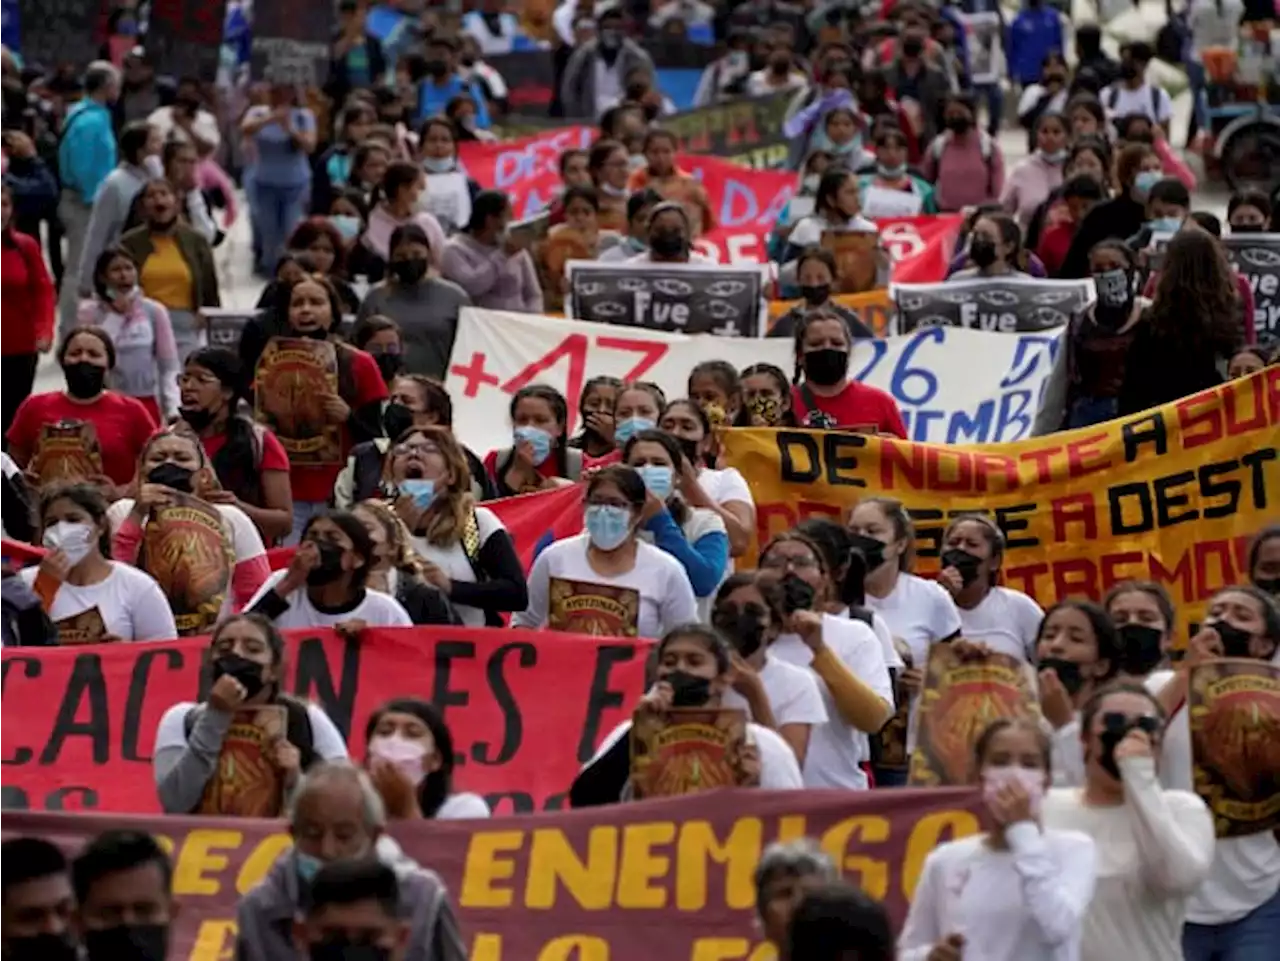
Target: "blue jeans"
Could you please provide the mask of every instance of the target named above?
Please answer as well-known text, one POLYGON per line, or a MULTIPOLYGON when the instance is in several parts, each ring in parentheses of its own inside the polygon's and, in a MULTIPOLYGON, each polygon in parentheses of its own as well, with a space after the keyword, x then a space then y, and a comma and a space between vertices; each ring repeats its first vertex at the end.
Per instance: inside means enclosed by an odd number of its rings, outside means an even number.
MULTIPOLYGON (((1202 63, 1195 62, 1188 60, 1185 65, 1193 99, 1193 118, 1192 129, 1212 133, 1209 116, 1208 101, 1206 86, 1206 72, 1202 63)), ((1190 146, 1190 133, 1187 146, 1190 146)))
POLYGON ((256 183, 249 202, 257 202, 257 223, 261 244, 259 270, 264 273, 273 275, 277 261, 284 252, 289 236, 304 217, 309 191, 309 185, 279 186, 256 183))
POLYGON ((284 540, 282 546, 298 546, 303 530, 310 519, 328 509, 328 504, 324 502, 314 502, 294 500, 292 504, 293 524, 291 532, 284 540))
POLYGON ((1241 919, 1221 925, 1202 925, 1188 922, 1184 925, 1183 946, 1185 961, 1274 961, 1277 955, 1277 943, 1280 939, 1280 891, 1272 898, 1241 919))
POLYGON ((995 137, 1000 129, 1003 117, 1004 101, 1003 87, 998 83, 974 85, 974 93, 985 102, 988 114, 988 132, 990 136, 995 137))

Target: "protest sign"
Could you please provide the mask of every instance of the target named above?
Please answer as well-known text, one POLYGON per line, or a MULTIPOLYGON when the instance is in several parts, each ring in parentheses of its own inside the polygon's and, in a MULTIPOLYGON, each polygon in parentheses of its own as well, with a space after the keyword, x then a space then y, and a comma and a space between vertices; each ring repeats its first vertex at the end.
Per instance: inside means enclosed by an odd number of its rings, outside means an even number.
POLYGON ((970 77, 973 84, 988 84, 999 83, 1001 71, 1002 27, 1000 15, 996 12, 979 12, 975 13, 960 13, 959 17, 965 28, 968 49, 970 77))
POLYGON ((793 93, 783 92, 760 98, 745 99, 715 104, 663 118, 661 122, 663 129, 673 132, 679 140, 679 151, 691 154, 711 155, 728 158, 739 164, 759 169, 777 168, 785 165, 788 154, 788 141, 781 130, 793 93))
POLYGON ((913 217, 921 214, 923 203, 922 196, 913 192, 870 185, 863 189, 861 199, 862 215, 869 218, 890 217, 913 217))
POLYGON ((598 134, 593 126, 574 126, 549 130, 512 141, 483 143, 474 141, 459 143, 458 148, 459 161, 466 174, 483 188, 500 190, 511 198, 515 219, 519 220, 534 216, 550 205, 562 187, 558 169, 559 158, 564 151, 572 149, 589 149, 598 134))
MULTIPOLYGON (((550 384, 563 393, 569 402, 569 433, 581 428, 576 405, 586 377, 599 375, 655 381, 671 397, 685 396, 689 371, 702 360, 725 360, 738 370, 757 362, 770 362, 789 372, 795 365, 792 341, 781 338, 729 338, 688 335, 465 308, 454 345, 445 386, 455 401, 454 429, 479 451, 511 445, 508 409, 512 394, 529 383, 550 384)), ((930 327, 909 336, 856 342, 850 366, 851 377, 889 391, 899 404, 912 438, 940 443, 1006 441, 1028 436, 1058 343, 1058 333, 1009 335, 930 327)))
POLYGON ((179 77, 189 75, 207 79, 215 76, 218 69, 223 33, 226 0, 151 0, 145 42, 147 51, 154 59, 157 73, 179 77))
MULTIPOLYGON (((890 332, 893 304, 887 289, 878 289, 859 294, 839 294, 831 297, 831 302, 854 311, 862 322, 878 336, 885 336, 890 332)), ((772 300, 768 302, 769 322, 768 336, 793 336, 795 331, 778 329, 775 322, 795 307, 805 305, 803 300, 772 300)))
POLYGON ((1002 332, 1042 332, 1065 326, 1073 313, 1084 308, 1094 296, 1091 280, 1052 280, 1023 277, 992 277, 948 281, 938 284, 916 284, 894 283, 893 290, 897 311, 896 332, 907 333, 926 326, 943 326, 1002 332))
POLYGON ((326 82, 333 28, 335 23, 336 5, 312 3, 307 0, 255 0, 253 7, 252 76, 273 82, 308 87, 319 86, 326 82))
POLYGON ((1248 580, 1248 541, 1274 516, 1280 485, 1276 462, 1280 429, 1280 368, 1271 368, 1149 411, 1094 426, 1010 444, 934 446, 839 432, 731 430, 722 438, 726 459, 746 477, 756 502, 760 543, 809 515, 843 516, 864 496, 883 494, 903 501, 916 526, 918 573, 936 572, 941 536, 949 519, 965 511, 991 513, 1007 535, 1002 582, 1035 598, 1043 607, 1070 595, 1100 598, 1111 586, 1128 579, 1152 580, 1167 587, 1180 614, 1196 622, 1213 592, 1248 580))
MULTIPOLYGON (((387 829, 410 858, 442 875, 473 961, 525 959, 723 959, 773 956, 755 922, 756 894, 752 876, 766 845, 808 836, 817 839, 845 878, 885 904, 896 926, 903 922, 927 855, 941 843, 976 833, 982 826, 979 793, 971 789, 898 790, 893 792, 775 791, 741 789, 629 804, 490 821, 406 820, 392 822, 387 829)), ((128 828, 155 833, 174 859, 173 894, 183 907, 174 920, 170 959, 213 961, 234 954, 236 905, 242 893, 254 888, 291 842, 283 822, 209 817, 145 818, 10 812, 3 819, 3 837, 32 836, 47 838, 73 857, 93 837, 110 828, 128 828)))
MULTIPOLYGON (((538 632, 432 627, 363 630, 354 640, 327 629, 288 631, 286 690, 320 704, 346 738, 353 757, 364 758, 364 724, 377 706, 398 695, 422 697, 440 708, 454 735, 458 764, 453 778, 458 789, 479 792, 507 812, 559 807, 574 776, 609 730, 628 717, 642 691, 647 642, 538 632)), ((179 702, 204 700, 210 685, 207 637, 171 641, 67 648, 4 648, 3 657, 4 808, 149 812, 159 810, 150 759, 156 728, 165 710, 179 702)))
POLYGON ((1255 301, 1255 328, 1259 334, 1270 333, 1280 337, 1280 233, 1258 234, 1233 234, 1223 238, 1229 256, 1241 275, 1248 279, 1255 301))
POLYGON ((254 374, 255 396, 254 419, 274 431, 288 455, 291 464, 332 464, 343 462, 341 426, 333 423, 325 410, 325 398, 338 394, 339 366, 336 347, 332 342, 297 338, 273 338, 266 343, 254 374))
POLYGON ((467 177, 463 172, 452 172, 426 175, 426 188, 421 197, 421 208, 436 217, 445 231, 449 233, 467 228, 471 215, 471 196, 467 177))
POLYGON ((20 52, 26 65, 42 65, 49 73, 59 64, 70 64, 79 69, 99 57, 100 47, 104 38, 100 26, 103 0, 17 0, 17 17, 20 34, 20 52))
POLYGON ((577 319, 612 325, 668 331, 752 337, 759 337, 763 279, 759 268, 750 265, 735 269, 718 265, 614 262, 572 260, 568 262, 568 314, 577 319))

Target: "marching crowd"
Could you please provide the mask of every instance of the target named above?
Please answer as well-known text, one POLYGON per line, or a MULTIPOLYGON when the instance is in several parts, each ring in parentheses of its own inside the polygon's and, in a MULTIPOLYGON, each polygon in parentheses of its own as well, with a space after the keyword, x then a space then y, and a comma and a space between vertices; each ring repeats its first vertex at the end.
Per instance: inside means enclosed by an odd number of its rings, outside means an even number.
MULTIPOLYGON (((454 731, 413 685, 369 716, 360 757, 321 707, 285 690, 285 629, 456 625, 558 630, 553 585, 565 580, 635 595, 634 635, 654 641, 636 719, 691 705, 747 712, 747 784, 769 789, 881 790, 903 785, 930 650, 950 643, 966 658, 1002 653, 1024 666, 1039 717, 993 721, 975 740, 973 766, 990 829, 929 854, 901 931, 809 841, 770 846, 754 876, 761 931, 783 958, 931 961, 1262 961, 1280 936, 1280 845, 1274 831, 1221 838, 1194 784, 1187 688, 1191 667, 1223 656, 1280 663, 1280 526, 1254 531, 1244 581, 1218 590, 1196 626, 1154 582, 1121 582, 1099 602, 1070 597, 1047 609, 1001 581, 1006 535, 985 513, 956 516, 943 532, 938 576, 916 575, 914 519, 897 499, 868 495, 841 519, 809 519, 759 545, 753 492, 722 450, 723 431, 743 426, 836 428, 907 438, 894 397, 853 377, 850 352, 872 329, 832 296, 840 278, 823 234, 878 230, 867 216, 887 191, 910 196, 919 213, 964 212, 951 277, 1092 277, 1097 298, 1069 322, 1036 422, 1039 434, 1095 424, 1171 401, 1276 363, 1249 284, 1232 268, 1220 236, 1278 229, 1271 196, 1248 190, 1231 196, 1225 223, 1192 205, 1193 174, 1170 144, 1170 96, 1149 80, 1150 46, 1132 42, 1112 61, 1092 24, 1075 28, 1034 0, 1010 22, 1006 51, 1032 153, 1006 171, 999 143, 1001 85, 972 81, 959 5, 741 2, 627 4, 549 3, 533 28, 485 0, 455 28, 446 12, 428 11, 381 41, 368 31, 364 0, 342 0, 324 93, 256 84, 229 131, 220 127, 200 78, 157 78, 146 50, 52 74, 4 54, 3 318, 4 535, 43 556, 4 575, 4 646, 91 642, 167 641, 184 633, 145 542, 156 514, 183 497, 217 512, 230 567, 208 648, 213 680, 203 701, 170 706, 155 731, 153 766, 159 807, 168 814, 284 816, 294 843, 238 905, 236 958, 453 960, 470 951, 442 881, 385 833, 391 821, 490 817, 486 799, 454 788, 454 731), (769 333, 793 339, 795 370, 708 360, 692 368, 679 398, 653 383, 590 375, 577 398, 535 381, 511 395, 509 446, 477 451, 452 430, 455 401, 442 383, 465 306, 543 314, 564 303, 564 252, 621 263, 690 263, 718 215, 699 182, 678 167, 666 102, 637 24, 670 37, 705 27, 722 45, 699 85, 699 103, 793 93, 785 128, 796 150, 797 193, 769 244, 798 303, 769 333), (492 139, 508 106, 503 78, 483 62, 523 32, 556 47, 558 111, 599 122, 600 136, 587 151, 565 150, 544 244, 514 232, 510 197, 471 179, 457 157, 460 142, 492 139), (298 463, 253 412, 263 356, 290 339, 332 344, 337 378, 317 403, 340 448, 330 464, 298 463), (202 311, 220 305, 218 248, 241 195, 247 202, 263 294, 236 347, 209 346, 202 311), (274 794, 265 810, 211 804, 224 738, 243 711, 279 711, 284 720, 268 747, 274 794), (583 533, 541 543, 527 570, 493 501, 573 485, 583 488, 583 533), (52 431, 78 431, 92 469, 45 485, 39 469, 52 431), (32 394, 39 356, 54 351, 65 388, 32 394)), ((98 837, 73 859, 39 837, 4 841, 3 958, 164 959, 176 913, 170 859, 148 834, 116 829, 98 837)), ((574 808, 632 800, 630 720, 608 734, 568 790, 574 808)), ((1253 14, 1218 0, 1220 21, 1253 14)), ((1207 26, 1191 57, 1221 41, 1207 26)))

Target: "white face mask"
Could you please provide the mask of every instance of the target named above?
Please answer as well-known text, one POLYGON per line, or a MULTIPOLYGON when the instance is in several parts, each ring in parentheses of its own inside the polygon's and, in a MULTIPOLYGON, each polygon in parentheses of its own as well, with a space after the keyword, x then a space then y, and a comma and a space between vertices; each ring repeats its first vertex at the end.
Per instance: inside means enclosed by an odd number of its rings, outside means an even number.
POLYGON ((61 550, 66 556, 73 567, 79 564, 91 551, 97 532, 91 524, 62 521, 45 530, 42 539, 43 546, 52 551, 61 550))
POLYGON ((426 776, 425 758, 435 749, 428 739, 420 740, 410 740, 397 733, 385 736, 375 736, 368 742, 368 753, 395 766, 416 788, 426 776))

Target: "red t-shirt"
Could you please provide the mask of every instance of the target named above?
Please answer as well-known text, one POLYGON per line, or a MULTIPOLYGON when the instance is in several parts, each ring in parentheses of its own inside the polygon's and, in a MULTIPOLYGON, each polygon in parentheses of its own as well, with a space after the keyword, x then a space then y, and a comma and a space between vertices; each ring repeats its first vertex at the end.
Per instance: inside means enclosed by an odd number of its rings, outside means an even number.
MULTIPOLYGON (((287 454, 279 440, 270 429, 262 427, 262 440, 261 463, 256 467, 263 471, 289 471, 290 465, 287 454)), ((211 461, 225 445, 226 441, 225 432, 201 439, 207 456, 211 461)))
MULTIPOLYGON (((850 381, 839 394, 828 396, 813 395, 817 408, 835 421, 835 426, 843 428, 872 428, 876 431, 895 435, 903 439, 907 438, 906 428, 897 405, 890 394, 878 388, 855 381, 850 381)), ((803 423, 810 410, 804 400, 801 387, 793 387, 793 409, 799 422, 803 423)))
POLYGON ((21 402, 7 436, 10 444, 30 455, 35 453, 41 427, 65 420, 83 421, 93 425, 101 448, 104 474, 118 485, 128 484, 134 479, 140 454, 147 441, 158 428, 157 421, 139 400, 107 390, 91 403, 77 403, 60 391, 30 396, 21 402))
MULTIPOLYGON (((353 444, 348 426, 344 424, 341 429, 341 450, 340 463, 327 465, 290 465, 290 474, 293 502, 327 502, 331 497, 336 479, 345 465, 353 444)), ((388 397, 387 387, 373 358, 366 352, 348 346, 347 350, 353 387, 352 396, 341 395, 353 413, 373 402, 384 400, 388 397)))

